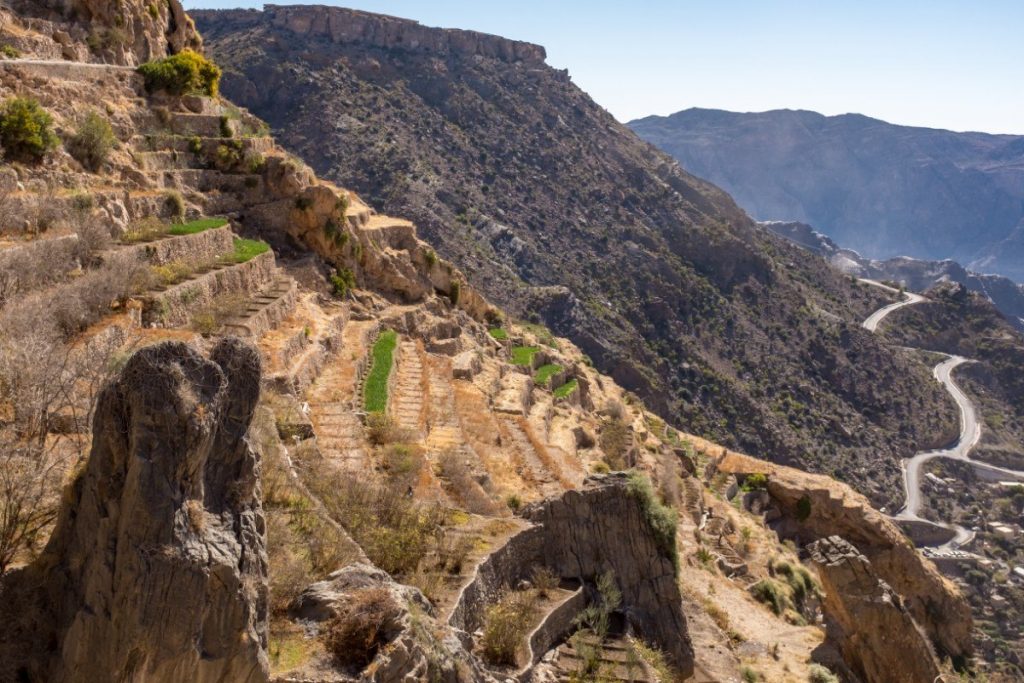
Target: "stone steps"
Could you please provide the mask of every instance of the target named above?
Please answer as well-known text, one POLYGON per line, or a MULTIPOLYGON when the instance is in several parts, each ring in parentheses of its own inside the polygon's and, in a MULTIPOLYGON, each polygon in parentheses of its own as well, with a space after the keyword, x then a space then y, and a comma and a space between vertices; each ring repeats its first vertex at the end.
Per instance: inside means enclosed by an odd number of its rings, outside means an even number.
POLYGON ((198 138, 201 155, 212 159, 220 145, 241 145, 241 152, 269 153, 276 149, 274 138, 267 136, 235 137, 209 136, 191 136, 167 134, 159 135, 136 135, 129 139, 128 144, 135 150, 140 153, 168 151, 189 154, 194 154, 194 140, 198 138))
POLYGON ((298 296, 298 287, 296 281, 289 276, 279 274, 275 281, 247 301, 245 311, 224 323, 221 333, 256 339, 262 338, 266 333, 275 328, 294 310, 298 296))
MULTIPOLYGON (((613 638, 601 643, 590 639, 588 644, 598 648, 597 658, 600 680, 619 681, 626 683, 656 683, 657 678, 637 656, 631 654, 631 650, 624 640, 613 638)), ((569 641, 557 647, 554 662, 558 681, 577 680, 582 671, 584 658, 569 641)))
POLYGON ((324 457, 332 461, 341 469, 357 473, 368 473, 372 466, 368 450, 364 426, 354 407, 357 403, 361 405, 358 396, 359 373, 356 360, 365 358, 368 350, 368 335, 377 324, 373 321, 349 321, 342 330, 340 349, 330 360, 319 375, 310 385, 306 393, 318 446, 324 457))
POLYGON ((503 416, 498 419, 504 449, 514 454, 518 473, 526 482, 535 484, 543 497, 547 497, 559 495, 563 492, 563 488, 559 482, 557 476, 545 465, 544 461, 538 454, 526 431, 526 427, 522 422, 521 418, 503 416))
POLYGON ((135 157, 140 166, 142 171, 151 173, 175 170, 206 169, 206 162, 188 151, 180 152, 172 150, 168 151, 135 152, 135 157))
POLYGON ((400 342, 399 357, 395 387, 390 398, 390 412, 398 428, 417 435, 417 439, 422 438, 424 410, 424 378, 421 348, 416 340, 404 339, 400 342))

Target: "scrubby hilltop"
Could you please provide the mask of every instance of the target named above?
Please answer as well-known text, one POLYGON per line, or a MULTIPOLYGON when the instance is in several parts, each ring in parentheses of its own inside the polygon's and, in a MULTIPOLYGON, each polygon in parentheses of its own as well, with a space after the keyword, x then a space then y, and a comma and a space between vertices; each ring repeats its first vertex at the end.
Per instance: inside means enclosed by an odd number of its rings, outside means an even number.
POLYGON ((515 316, 541 321, 579 345, 601 370, 695 432, 774 459, 832 473, 860 486, 878 504, 896 504, 899 493, 898 457, 949 438, 956 418, 923 365, 904 352, 886 347, 856 325, 879 301, 876 294, 758 227, 722 191, 684 172, 669 158, 640 141, 572 83, 567 73, 546 66, 541 48, 478 34, 425 28, 413 22, 337 8, 269 5, 264 11, 194 12, 210 51, 225 69, 224 91, 266 119, 286 147, 301 155, 321 174, 357 191, 385 210, 414 219, 425 237, 493 300, 515 316))

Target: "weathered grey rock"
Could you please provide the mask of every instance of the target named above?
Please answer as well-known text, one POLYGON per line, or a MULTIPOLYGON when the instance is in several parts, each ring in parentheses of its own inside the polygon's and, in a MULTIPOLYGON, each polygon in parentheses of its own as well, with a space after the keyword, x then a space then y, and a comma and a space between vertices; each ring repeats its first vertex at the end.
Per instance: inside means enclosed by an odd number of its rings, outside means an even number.
POLYGON ((808 546, 811 559, 817 568, 825 591, 823 610, 826 616, 827 637, 841 652, 847 665, 866 683, 882 683, 892 681, 904 681, 908 683, 931 683, 942 673, 927 635, 914 619, 898 594, 876 574, 869 560, 852 545, 841 537, 831 535, 808 546))
POLYGON ((225 339, 216 346, 207 360, 187 344, 167 342, 140 350, 100 396, 93 425, 94 443, 86 468, 72 485, 48 546, 38 561, 0 583, 0 680, 64 682, 120 681, 173 682, 267 681, 267 565, 264 522, 259 493, 259 460, 245 437, 259 396, 261 368, 257 350, 236 339, 225 339))
POLYGON ((465 351, 455 356, 452 363, 452 370, 454 379, 461 379, 470 380, 481 371, 481 361, 478 353, 474 351, 465 351))

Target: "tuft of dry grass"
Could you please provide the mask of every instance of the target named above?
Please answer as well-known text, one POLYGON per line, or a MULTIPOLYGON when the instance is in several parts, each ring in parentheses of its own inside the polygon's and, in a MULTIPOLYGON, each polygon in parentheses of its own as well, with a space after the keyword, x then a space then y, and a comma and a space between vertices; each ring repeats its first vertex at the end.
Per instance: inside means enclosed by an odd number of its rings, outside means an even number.
POLYGON ((513 666, 517 664, 518 653, 523 645, 537 608, 536 597, 532 591, 509 592, 495 604, 486 609, 485 622, 480 643, 483 657, 490 664, 513 666))
POLYGON ((349 595, 338 615, 327 623, 322 632, 322 638, 325 646, 339 664, 362 669, 374 659, 381 648, 396 637, 401 631, 401 608, 386 589, 379 587, 356 590, 349 595))

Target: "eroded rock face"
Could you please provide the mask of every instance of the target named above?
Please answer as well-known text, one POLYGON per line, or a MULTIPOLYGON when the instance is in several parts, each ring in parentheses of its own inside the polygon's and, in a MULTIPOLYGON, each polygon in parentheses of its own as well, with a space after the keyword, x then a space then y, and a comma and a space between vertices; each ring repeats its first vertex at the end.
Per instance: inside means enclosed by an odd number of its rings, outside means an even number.
POLYGON ((264 522, 259 492, 259 460, 245 436, 259 396, 261 368, 258 351, 237 339, 224 339, 206 359, 188 345, 170 341, 140 350, 130 359, 118 379, 103 389, 93 425, 94 442, 86 468, 73 484, 45 553, 32 565, 4 579, 0 591, 0 680, 52 681, 243 682, 267 681, 267 565, 264 522))
POLYGON ((877 575, 870 561, 848 542, 836 535, 815 542, 808 547, 811 560, 817 568, 825 591, 824 610, 826 616, 827 636, 841 651, 846 662, 866 683, 883 683, 891 681, 905 681, 909 683, 932 683, 941 671, 926 634, 914 619, 898 594, 877 575))
POLYGON ((973 625, 969 604, 954 584, 942 576, 932 562, 923 557, 891 521, 871 506, 866 499, 845 485, 833 479, 731 453, 717 463, 718 470, 735 474, 763 473, 768 477, 767 490, 779 517, 771 524, 782 538, 794 538, 801 544, 836 535, 845 539, 871 562, 874 572, 902 597, 915 620, 944 654, 953 657, 969 657, 973 651, 971 632, 973 625))

